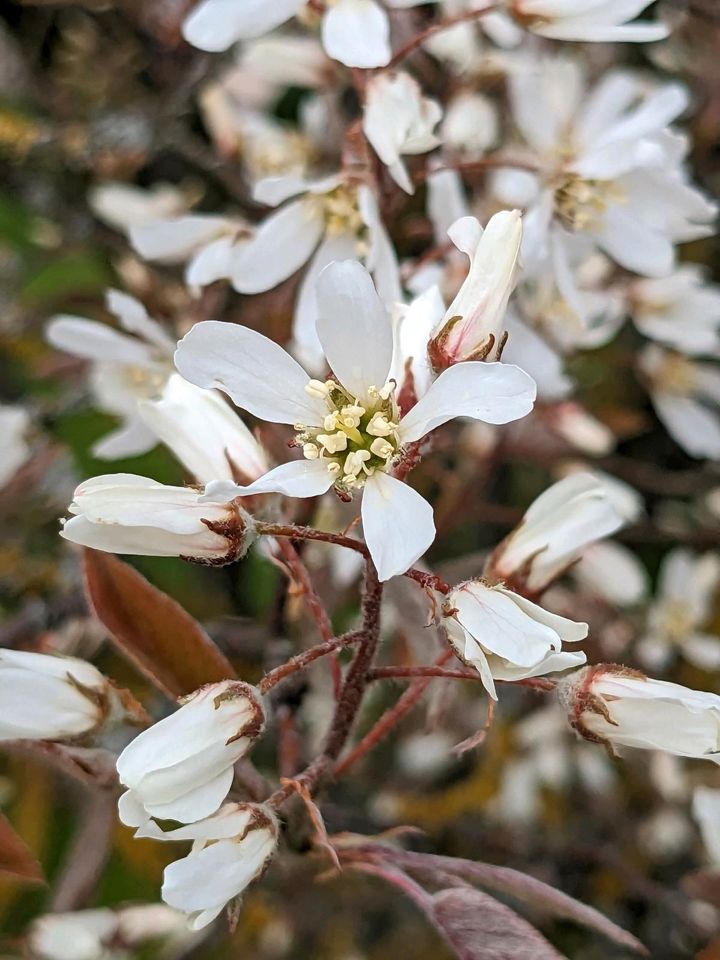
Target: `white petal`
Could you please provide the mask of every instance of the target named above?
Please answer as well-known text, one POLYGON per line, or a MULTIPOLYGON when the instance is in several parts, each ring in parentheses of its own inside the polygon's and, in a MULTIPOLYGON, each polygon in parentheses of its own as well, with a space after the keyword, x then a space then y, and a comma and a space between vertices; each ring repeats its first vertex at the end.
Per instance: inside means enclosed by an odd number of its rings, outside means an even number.
POLYGON ((156 436, 138 416, 128 419, 116 430, 103 437, 92 446, 91 451, 94 457, 108 460, 139 456, 151 450, 156 446, 158 441, 156 436))
POLYGON ((272 289, 292 275, 309 259, 324 233, 324 222, 321 210, 314 198, 302 198, 288 204, 269 216, 261 225, 252 239, 245 244, 236 258, 232 279, 233 286, 240 293, 253 294, 272 289))
POLYGON ((184 261, 200 248, 233 230, 233 223, 226 218, 212 215, 189 215, 161 220, 155 220, 131 227, 129 233, 131 243, 134 248, 144 259, 170 263, 179 263, 184 261))
POLYGON ((369 386, 382 387, 386 382, 392 359, 393 343, 392 328, 386 309, 380 300, 367 270, 355 260, 332 263, 324 269, 317 282, 318 311, 317 332, 329 364, 341 384, 358 398, 364 395, 369 386))
POLYGON ((185 280, 188 286, 205 286, 222 279, 229 279, 233 272, 236 241, 232 236, 224 236, 210 243, 196 254, 189 262, 185 275, 185 280))
POLYGON ((304 0, 223 0, 203 0, 183 23, 183 36, 193 46, 209 52, 218 52, 227 49, 238 40, 258 37, 280 25, 295 15, 306 4, 304 0))
POLYGON ((527 415, 532 409, 536 393, 535 383, 524 371, 512 365, 499 363, 463 362, 453 366, 443 372, 419 401, 401 421, 400 434, 403 443, 418 440, 439 426, 456 417, 469 417, 493 424, 503 424, 527 415))
POLYGON ((321 460, 308 461, 303 459, 286 463, 275 468, 251 484, 245 486, 229 484, 225 481, 208 483, 204 497, 200 499, 222 502, 240 496, 271 493, 278 493, 293 497, 303 498, 317 496, 327 491, 334 482, 327 469, 327 464, 321 460))
POLYGON ((323 45, 329 56, 350 67, 369 68, 385 66, 391 58, 388 15, 374 0, 340 0, 323 15, 322 34, 323 45))
POLYGON ((308 396, 304 390, 310 378, 284 349, 261 334, 248 328, 216 321, 205 321, 195 325, 179 344, 175 356, 176 369, 190 382, 205 388, 216 387, 229 395, 236 405, 269 422, 312 425, 321 425, 326 410, 323 403, 308 396))
POLYGON ((659 418, 675 441, 692 457, 720 460, 720 419, 712 412, 692 398, 670 394, 653 393, 651 397, 659 418))
POLYGON ((111 361, 145 365, 151 358, 147 345, 133 338, 127 336, 102 323, 87 319, 68 315, 58 315, 51 320, 46 331, 46 338, 52 346, 69 354, 91 360, 111 361))
POLYGON ((142 303, 135 298, 121 291, 110 289, 106 295, 106 304, 109 311, 118 317, 123 328, 127 331, 138 335, 150 344, 159 348, 166 353, 170 354, 174 351, 176 341, 166 333, 162 326, 150 317, 142 303))
POLYGON ((421 557, 434 541, 435 531, 432 508, 419 494, 406 484, 382 472, 378 472, 366 482, 361 509, 364 535, 381 582, 403 573, 421 557))

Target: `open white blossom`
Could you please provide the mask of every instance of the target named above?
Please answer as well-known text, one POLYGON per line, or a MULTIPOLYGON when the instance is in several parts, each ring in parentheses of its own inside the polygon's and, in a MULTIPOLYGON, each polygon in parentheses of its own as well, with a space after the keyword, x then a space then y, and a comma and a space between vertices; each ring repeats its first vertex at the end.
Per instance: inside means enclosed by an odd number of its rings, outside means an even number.
POLYGON ((566 707, 571 725, 586 738, 614 746, 664 751, 679 756, 709 759, 720 764, 720 696, 708 692, 692 690, 677 684, 653 679, 616 665, 600 665, 585 668, 562 680, 559 687, 560 700, 566 707))
POLYGON ((600 42, 650 42, 664 39, 669 33, 668 27, 661 23, 642 22, 630 23, 651 4, 653 0, 509 0, 511 12, 520 23, 528 29, 542 36, 560 40, 600 42))
POLYGON ((73 500, 68 509, 71 516, 62 526, 61 536, 68 541, 102 551, 129 555, 182 557, 197 562, 218 565, 232 562, 245 554, 254 537, 252 518, 236 504, 204 501, 201 493, 190 488, 167 486, 149 478, 128 474, 102 475, 85 481, 75 491, 73 500))
POLYGON ((439 145, 440 140, 434 131, 442 116, 442 109, 436 101, 423 96, 420 85, 408 73, 400 72, 395 75, 383 73, 371 78, 367 86, 363 120, 363 129, 370 143, 398 185, 408 193, 414 193, 414 187, 402 159, 402 155, 426 153, 439 145))
POLYGON ((684 548, 676 548, 667 555, 660 570, 657 595, 648 612, 645 635, 638 644, 637 653, 643 664, 649 668, 660 669, 666 666, 676 652, 698 667, 711 670, 720 669, 720 636, 711 632, 708 626, 714 611, 714 603, 720 582, 720 557, 712 552, 697 557, 684 548))
POLYGON ((13 478, 19 469, 30 457, 30 447, 26 438, 30 425, 30 415, 24 408, 18 406, 0 405, 0 434, 2 438, 2 459, 0 463, 0 489, 13 478))
POLYGON ((652 277, 663 276, 672 269, 675 259, 674 244, 709 235, 717 207, 688 182, 683 162, 688 149, 687 139, 667 127, 687 108, 688 92, 677 83, 653 87, 636 75, 621 71, 609 71, 589 93, 579 66, 571 60, 520 61, 509 75, 514 120, 532 152, 528 163, 537 165, 538 173, 506 170, 494 185, 502 202, 515 203, 520 187, 527 201, 523 254, 528 266, 547 255, 552 244, 561 248, 600 249, 626 269, 652 277))
POLYGON ((158 323, 150 318, 142 304, 134 298, 117 290, 110 290, 107 295, 107 309, 116 316, 126 333, 122 333, 103 323, 74 316, 58 315, 51 320, 46 330, 47 339, 55 348, 91 361, 91 389, 98 407, 121 418, 122 425, 93 446, 92 454, 105 460, 144 454, 157 444, 157 437, 146 425, 138 413, 138 400, 159 397, 172 371, 172 358, 175 342, 158 323))
POLYGON ((671 436, 691 457, 720 460, 720 416, 716 408, 720 403, 720 371, 714 365, 695 361, 678 353, 668 351, 651 343, 638 356, 638 369, 647 386, 655 411, 671 436))
POLYGON ((202 687, 181 701, 180 709, 141 733, 123 751, 117 761, 118 776, 128 789, 119 800, 120 819, 128 826, 139 827, 153 817, 189 823, 204 819, 217 811, 225 799, 232 783, 234 763, 246 753, 263 730, 265 718, 259 692, 246 684, 231 679, 202 687))
POLYGON ((114 700, 111 687, 105 677, 91 664, 81 659, 48 655, 31 652, 2 649, 0 653, 0 740, 30 739, 35 740, 60 740, 80 736, 98 729, 109 714, 114 700))
POLYGON ((440 129, 441 140, 446 150, 468 158, 476 158, 497 143, 499 136, 499 121, 497 109, 492 101, 484 95, 471 90, 462 90, 450 99, 440 129))
POLYGON ((720 351, 720 286, 706 282, 700 268, 692 264, 683 264, 667 278, 636 280, 630 288, 631 315, 638 330, 646 336, 689 356, 708 354, 717 355, 720 351))
POLYGON ((240 896, 247 886, 262 873, 277 847, 279 830, 277 821, 271 809, 265 805, 229 803, 224 805, 213 815, 187 826, 163 832, 152 821, 138 831, 138 835, 166 841, 194 841, 189 855, 169 865, 165 870, 162 891, 163 901, 187 914, 191 929, 198 930, 212 922, 229 902, 240 896))
POLYGON ((395 383, 388 380, 393 358, 393 333, 389 318, 367 271, 355 261, 344 261, 329 265, 318 280, 319 317, 316 329, 334 377, 323 382, 312 379, 282 348, 253 330, 211 321, 196 325, 179 344, 175 362, 182 375, 200 386, 224 389, 238 406, 267 421, 294 425, 304 458, 281 465, 251 485, 210 484, 206 495, 226 500, 235 496, 275 492, 296 497, 315 497, 336 486, 343 491, 363 490, 362 515, 365 538, 382 581, 405 571, 427 550, 436 535, 430 505, 411 488, 391 474, 406 445, 415 442, 454 417, 465 416, 491 423, 506 423, 528 414, 536 392, 532 380, 516 367, 504 364, 460 363, 442 373, 415 406, 401 418, 397 404, 395 383))
POLYGON ((532 592, 539 592, 564 571, 588 545, 613 533, 623 525, 625 520, 607 486, 591 473, 577 472, 557 482, 538 497, 526 512, 521 522, 496 549, 489 563, 489 575, 510 582, 521 580, 532 592))
POLYGON ((497 700, 494 679, 512 681, 568 669, 585 663, 585 654, 562 651, 562 642, 578 642, 588 635, 588 626, 551 613, 534 603, 498 584, 493 585, 480 580, 472 580, 461 584, 451 590, 443 603, 443 623, 452 647, 459 658, 477 669, 489 694, 497 700))
POLYGON ((475 217, 464 217, 453 224, 448 233, 454 245, 470 259, 469 273, 447 310, 440 326, 429 345, 428 352, 435 368, 441 370, 461 361, 499 358, 505 339, 504 319, 508 301, 516 282, 519 251, 522 238, 522 220, 519 210, 499 212, 492 217, 484 230, 475 217))

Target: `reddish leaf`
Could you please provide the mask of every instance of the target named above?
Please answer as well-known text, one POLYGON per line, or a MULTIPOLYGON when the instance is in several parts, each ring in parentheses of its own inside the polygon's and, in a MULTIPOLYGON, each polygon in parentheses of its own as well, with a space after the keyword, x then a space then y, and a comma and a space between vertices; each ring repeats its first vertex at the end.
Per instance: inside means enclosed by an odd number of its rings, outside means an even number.
POLYGON ((435 925, 453 949, 460 960, 564 960, 563 956, 537 931, 508 907, 482 892, 468 887, 442 890, 433 896, 431 916, 435 925))
POLYGON ((10 876, 14 879, 29 884, 44 884, 45 880, 41 866, 25 843, 19 836, 5 816, 0 813, 0 873, 10 876))
POLYGON ((179 604, 152 585, 137 571, 111 554, 88 549, 83 552, 87 594, 91 608, 125 655, 164 692, 174 698, 188 694, 204 684, 237 677, 232 666, 197 622, 179 604))
POLYGON ((602 913, 537 879, 514 869, 464 859, 396 850, 387 847, 373 846, 372 852, 414 874, 424 881, 439 886, 448 886, 448 874, 498 893, 513 897, 556 918, 571 920, 599 932, 617 944, 641 954, 648 955, 645 946, 631 934, 607 918, 602 913))

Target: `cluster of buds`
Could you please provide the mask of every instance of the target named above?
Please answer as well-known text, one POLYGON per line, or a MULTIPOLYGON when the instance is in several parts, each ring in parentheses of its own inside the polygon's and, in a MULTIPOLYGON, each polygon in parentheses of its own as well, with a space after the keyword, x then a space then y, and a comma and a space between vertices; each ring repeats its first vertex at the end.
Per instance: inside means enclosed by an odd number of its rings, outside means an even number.
POLYGON ((4 649, 0 653, 0 741, 23 739, 60 741, 73 740, 99 732, 102 727, 125 716, 134 721, 141 720, 135 705, 90 663, 80 659, 4 649))

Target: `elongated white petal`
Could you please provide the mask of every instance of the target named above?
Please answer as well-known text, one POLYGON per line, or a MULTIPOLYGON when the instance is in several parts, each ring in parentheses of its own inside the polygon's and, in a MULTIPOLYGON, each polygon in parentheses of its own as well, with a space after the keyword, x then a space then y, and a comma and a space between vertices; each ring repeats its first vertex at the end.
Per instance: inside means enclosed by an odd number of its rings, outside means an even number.
POLYGON ((381 582, 403 573, 421 557, 434 541, 435 531, 432 508, 419 494, 406 484, 387 474, 377 472, 365 485, 361 509, 364 535, 381 582))
POLYGON ((131 243, 134 248, 144 259, 170 263, 182 263, 199 249, 211 243, 220 237, 234 232, 234 223, 226 218, 213 215, 195 214, 142 223, 131 227, 129 233, 131 243))
POLYGON ((144 365, 150 361, 150 353, 147 344, 119 332, 106 324, 83 318, 67 315, 58 315, 51 320, 46 331, 47 340, 54 348, 85 359, 144 365))
POLYGON ((174 349, 176 341, 163 328, 159 323, 150 317, 142 303, 135 298, 121 291, 110 289, 106 295, 106 304, 109 311, 118 317, 122 326, 125 330, 138 335, 148 343, 156 347, 163 353, 170 355, 174 349))
POLYGON ((95 458, 109 460, 137 456, 147 452, 157 445, 157 437, 137 415, 128 418, 119 428, 106 435, 94 444, 91 451, 95 458))
POLYGON ((248 328, 215 321, 205 321, 193 327, 179 344, 175 356, 176 369, 190 382, 204 388, 217 388, 228 394, 236 405, 269 422, 314 425, 320 425, 325 411, 324 405, 306 394, 305 388, 309 381, 308 375, 284 349, 261 334, 248 328))
POLYGON ((193 46, 209 52, 218 52, 227 49, 238 40, 258 37, 272 30, 292 17, 304 6, 305 0, 240 0, 204 0, 195 7, 183 25, 183 36, 193 46))
POLYGON ((291 202, 269 216, 258 229, 253 238, 244 245, 235 259, 232 280, 233 287, 240 293, 252 294, 272 289, 292 275, 309 259, 324 233, 324 222, 321 209, 313 198, 303 198, 291 202))
POLYGON ((327 464, 321 460, 297 460, 280 465, 267 473, 251 484, 245 486, 228 484, 227 482, 209 483, 206 489, 204 500, 213 501, 224 501, 236 497, 272 493, 278 493, 293 497, 303 498, 317 496, 327 491, 334 481, 327 469, 327 464))
POLYGON ((522 417, 531 411, 536 395, 535 382, 523 371, 513 365, 498 363, 464 362, 449 368, 431 385, 427 392, 402 420, 400 424, 401 440, 405 443, 418 440, 444 423, 456 417, 469 417, 493 424, 503 424, 522 417))
POLYGON ((391 60, 391 50, 389 36, 389 23, 387 13, 373 0, 339 0, 327 10, 323 18, 322 31, 323 45, 329 56, 350 67, 369 68, 384 66, 391 60))
POLYGON ((392 359, 393 337, 389 316, 376 291, 368 271, 355 260, 332 263, 324 269, 317 282, 318 309, 317 332, 329 364, 341 384, 357 397, 364 396, 369 386, 380 388, 386 383, 392 359))

